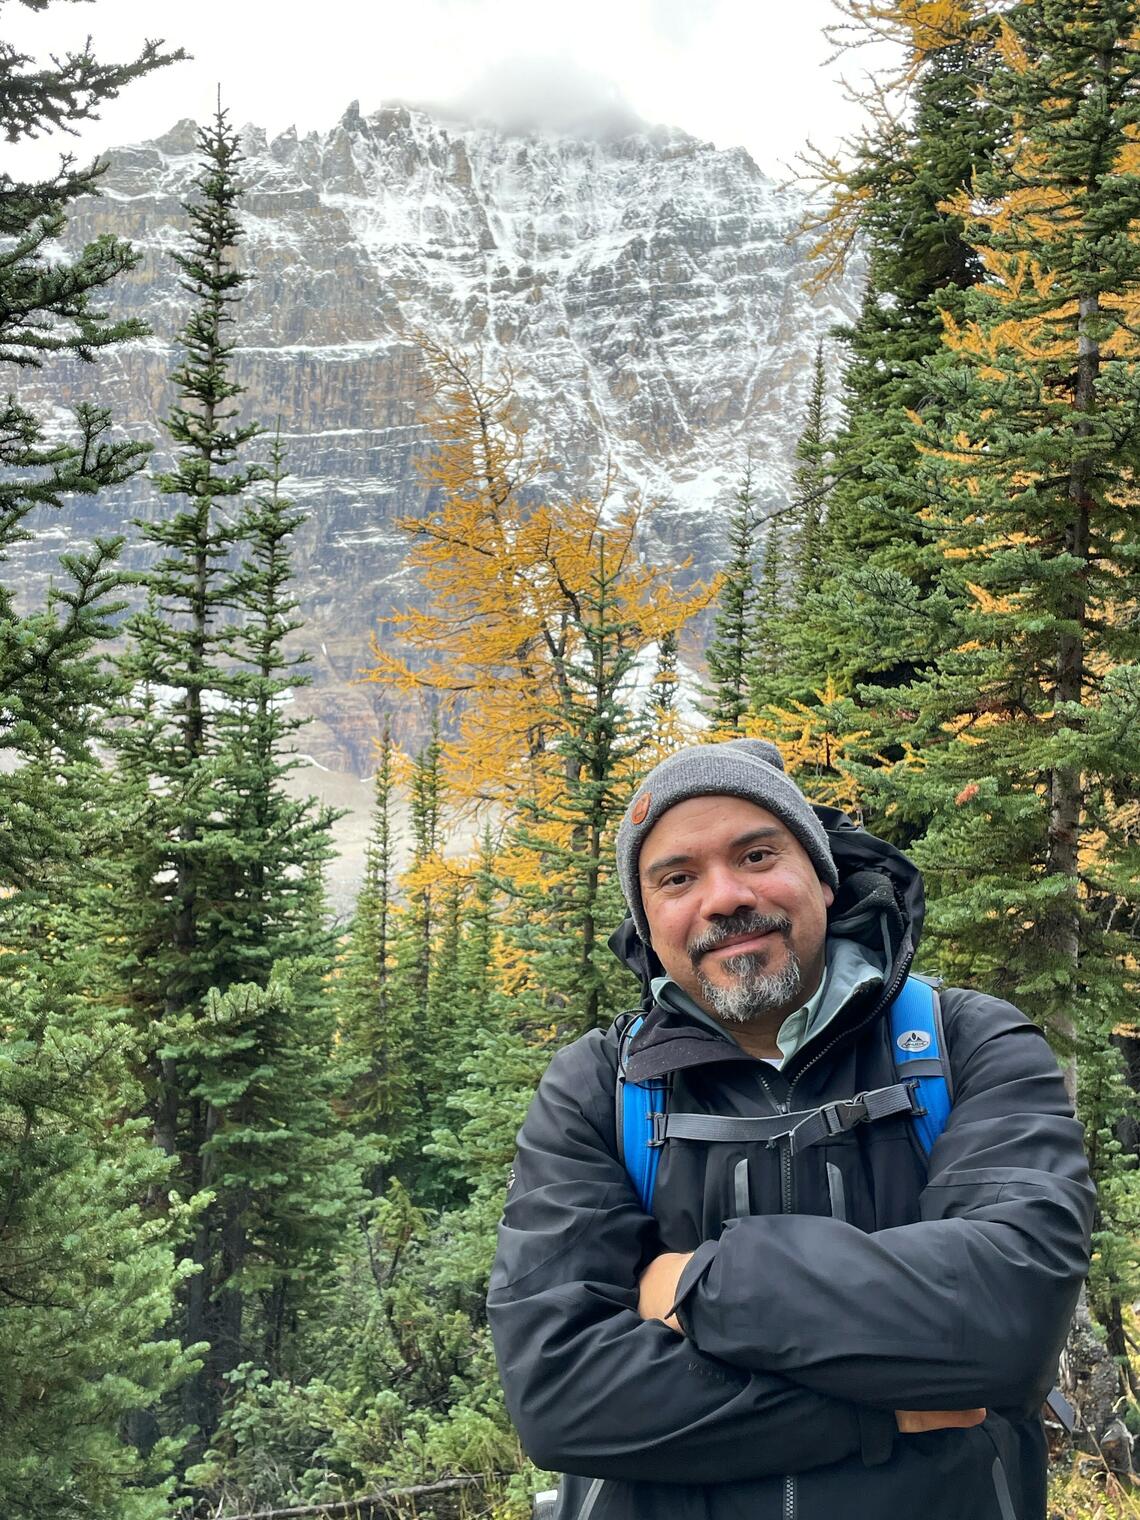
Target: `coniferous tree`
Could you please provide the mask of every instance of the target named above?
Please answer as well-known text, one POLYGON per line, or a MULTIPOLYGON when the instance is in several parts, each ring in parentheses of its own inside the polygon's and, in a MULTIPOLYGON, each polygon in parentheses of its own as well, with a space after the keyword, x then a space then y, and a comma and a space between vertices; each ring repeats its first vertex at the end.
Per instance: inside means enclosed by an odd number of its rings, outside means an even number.
POLYGON ((826 372, 822 340, 817 344, 804 420, 795 453, 797 463, 793 475, 793 520, 795 539, 793 551, 792 601, 798 605, 817 582, 824 543, 824 522, 831 483, 828 461, 829 444, 826 411, 826 372))
POLYGON ((918 7, 871 0, 836 0, 847 21, 832 34, 839 46, 885 33, 898 43, 913 110, 903 118, 886 109, 887 91, 867 93, 868 127, 856 138, 851 164, 815 156, 808 169, 831 188, 828 210, 815 223, 823 269, 834 269, 857 243, 867 259, 867 278, 859 317, 841 334, 847 349, 840 399, 842 417, 832 448, 826 528, 812 585, 802 587, 795 644, 800 698, 832 681, 843 693, 855 693, 861 679, 898 684, 934 658, 946 625, 930 605, 919 615, 908 586, 928 588, 937 577, 939 553, 908 486, 915 465, 909 420, 917 413, 936 421, 942 404, 922 376, 921 365, 942 349, 942 314, 983 274, 980 256, 963 235, 962 216, 947 203, 987 162, 1004 129, 1002 113, 984 88, 996 60, 1000 7, 975 0, 963 5, 918 7))
POLYGON ((456 1068, 454 1052, 449 1051, 448 1011, 438 1006, 440 938, 446 923, 445 907, 454 882, 441 854, 447 788, 443 770, 443 747, 438 716, 434 714, 427 739, 407 761, 405 769, 409 807, 411 859, 399 882, 399 899, 391 921, 392 972, 386 1000, 385 1058, 389 1063, 387 1112, 379 1116, 381 1140, 394 1159, 392 1169, 417 1197, 438 1207, 447 1189, 434 1159, 424 1159, 425 1147, 440 1116, 440 1085, 450 1080, 456 1068))
POLYGON ((747 631, 747 651, 744 672, 747 682, 749 711, 761 715, 767 707, 779 700, 787 685, 787 638, 784 577, 785 554, 775 522, 769 518, 764 538, 763 556, 747 631))
POLYGON ((913 486, 943 553, 942 591, 954 618, 935 674, 899 694, 921 723, 924 777, 936 761, 946 793, 940 819, 962 849, 973 835, 1020 904, 1017 915, 1000 915, 975 947, 1038 1001, 1039 1013, 1063 1033, 1079 995, 1077 971, 1082 934, 1080 849, 1087 803, 1129 786, 1128 725, 1117 731, 1132 701, 1134 565, 1131 538, 1132 431, 1137 403, 1127 312, 1140 295, 1140 255, 1128 233, 1140 189, 1140 177, 1128 171, 1136 63, 1126 5, 1062 3, 1012 7, 1003 61, 989 87, 1016 129, 979 182, 986 209, 959 204, 968 235, 986 259, 990 277, 969 291, 961 321, 948 312, 943 355, 925 367, 925 382, 945 409, 945 423, 911 428, 923 464, 913 486), (1103 750, 1105 723, 1116 738, 1103 750))
MULTIPOLYGON (((237 141, 220 106, 211 127, 198 134, 203 166, 185 208, 190 223, 189 250, 174 257, 193 304, 182 336, 185 358, 172 377, 181 397, 165 424, 177 448, 174 466, 156 478, 160 493, 179 504, 169 514, 138 524, 143 538, 160 552, 147 578, 148 608, 132 621, 133 645, 122 665, 132 689, 119 749, 124 777, 134 787, 150 826, 139 831, 135 880, 140 899, 132 905, 136 964, 134 994, 150 1050, 151 1111, 158 1147, 181 1162, 175 1184, 184 1195, 196 1195, 206 1186, 206 1148, 218 1120, 202 1087, 195 1022, 204 1017, 211 988, 225 989, 251 974, 249 941, 234 899, 234 875, 245 852, 233 824, 217 712, 247 696, 247 681, 231 660, 241 583, 235 562, 235 519, 241 496, 265 475, 261 467, 241 459, 259 429, 235 420, 240 387, 232 376, 234 308, 246 278, 234 265, 233 251, 240 237, 237 141)), ((198 1220, 191 1251, 196 1272, 187 1280, 181 1329, 185 1344, 211 1343, 213 1360, 183 1389, 183 1415, 190 1426, 206 1433, 216 1421, 226 1360, 233 1356, 219 1237, 227 1204, 216 1198, 198 1220)))
MULTIPOLYGON (((160 493, 180 504, 167 514, 138 524, 141 533, 160 556, 146 577, 149 604, 132 622, 133 646, 124 662, 124 673, 143 709, 130 710, 121 748, 125 767, 161 815, 146 844, 155 855, 145 866, 147 877, 163 887, 149 903, 149 981, 159 989, 163 1018, 201 1007, 210 987, 224 987, 248 973, 246 934, 229 908, 233 895, 221 885, 240 853, 232 827, 214 827, 216 816, 226 811, 217 711, 239 703, 248 693, 249 680, 232 660, 242 582, 234 562, 238 499, 265 475, 262 468, 241 458, 260 429, 235 422, 239 386, 232 375, 234 307, 246 278, 232 262, 241 231, 236 214, 238 143, 220 108, 212 126, 198 137, 204 165, 194 185, 198 196, 185 204, 191 227, 188 252, 174 255, 193 303, 182 337, 186 357, 172 376, 181 398, 165 425, 177 447, 174 467, 156 477, 160 493)), ((156 1068, 155 1115, 159 1143, 169 1155, 179 1151, 180 1079, 168 1061, 156 1068)))
POLYGON ((122 665, 131 689, 119 742, 121 771, 138 807, 127 972, 141 1032, 148 1045, 152 1116, 157 1144, 178 1161, 172 1182, 184 1196, 209 1195, 196 1215, 180 1327, 185 1343, 209 1345, 202 1371, 183 1389, 182 1416, 196 1431, 190 1453, 199 1454, 216 1426, 230 1376, 253 1346, 281 1357, 280 1329, 292 1277, 304 1275, 317 1239, 353 1208, 353 1192, 341 1179, 351 1159, 346 1136, 333 1136, 329 1084, 348 1075, 332 1057, 332 1027, 322 1018, 322 977, 332 948, 322 924, 322 881, 330 814, 286 796, 281 782, 297 762, 285 751, 297 728, 283 701, 303 662, 284 647, 299 625, 290 591, 289 539, 300 519, 281 492, 285 464, 277 443, 268 468, 246 457, 260 429, 237 418, 241 388, 233 374, 235 312, 246 277, 236 266, 240 151, 222 108, 198 138, 203 165, 186 208, 191 227, 188 252, 175 256, 193 304, 182 337, 186 357, 173 376, 180 398, 166 425, 178 449, 173 467, 157 478, 161 493, 178 504, 170 513, 139 525, 160 556, 147 575, 148 608, 133 621, 134 643, 122 665), (273 1159, 290 1145, 340 1157, 323 1203, 306 1193, 308 1170, 284 1183, 273 1159), (311 1228, 296 1223, 309 1210, 311 1228))
POLYGON ((404 1017, 406 1000, 394 994, 394 962, 397 829, 396 814, 396 753, 389 722, 385 722, 377 748, 371 829, 366 852, 364 877, 353 915, 334 991, 338 1026, 350 1056, 359 1066, 350 1097, 352 1123, 359 1133, 371 1135, 382 1146, 382 1158, 371 1182, 378 1193, 383 1191, 389 1166, 406 1150, 399 1138, 412 1106, 409 1063, 412 1026, 404 1017))
MULTIPOLYGON (((487 375, 482 360, 427 344, 425 350, 434 403, 430 423, 436 447, 421 468, 439 503, 426 515, 401 525, 415 538, 409 561, 432 599, 429 607, 390 618, 390 625, 422 659, 414 664, 393 654, 378 638, 372 642, 377 664, 370 677, 406 692, 427 692, 456 713, 456 738, 445 746, 449 789, 460 805, 501 804, 509 809, 560 770, 551 719, 567 696, 566 668, 581 638, 581 598, 590 581, 604 510, 612 519, 611 546, 636 533, 640 519, 635 505, 618 512, 590 499, 528 505, 521 500, 524 489, 533 489, 543 461, 531 453, 509 371, 487 375), (477 688, 478 701, 463 700, 477 688)), ((667 572, 637 562, 621 552, 624 569, 618 593, 624 610, 635 614, 646 649, 705 605, 706 587, 677 592, 667 572)))
POLYGON ((248 859, 237 862, 232 893, 247 946, 247 973, 264 985, 274 961, 295 957, 331 956, 331 940, 323 929, 323 873, 331 853, 329 830, 336 815, 307 799, 289 797, 281 784, 301 764, 290 747, 306 720, 288 713, 293 688, 309 684, 306 653, 288 653, 286 641, 303 627, 292 585, 291 538, 305 517, 282 492, 286 466, 278 428, 269 455, 267 492, 253 495, 238 520, 235 539, 243 558, 236 584, 236 609, 240 619, 229 651, 241 668, 241 695, 217 717, 228 795, 232 796, 229 826, 248 846, 248 859), (258 957, 264 970, 255 975, 258 957))
POLYGON ((681 701, 679 658, 679 638, 676 630, 669 629, 658 640, 656 663, 647 709, 648 729, 645 761, 648 768, 687 742, 691 742, 691 732, 681 701))
POLYGON ((1139 643, 1133 613, 1138 590, 1134 519, 1140 401, 1132 314, 1140 305, 1140 253, 1133 232, 1140 209, 1137 16, 1124 0, 1045 0, 1010 7, 989 91, 1010 125, 1008 138, 956 208, 987 269, 987 279, 968 292, 961 313, 947 313, 945 355, 927 367, 927 381, 945 409, 945 425, 915 430, 925 460, 918 482, 946 558, 942 584, 954 613, 953 640, 929 678, 904 692, 918 716, 907 737, 924 748, 917 791, 934 816, 919 850, 939 896, 931 929, 956 960, 1029 1005, 1067 1056, 1111 1048, 1110 1032, 1125 1019, 1131 996, 1121 974, 1131 943, 1095 911, 1120 896, 1117 860, 1131 860, 1132 845, 1116 819, 1135 794, 1139 643), (974 927, 969 944, 959 935, 967 917, 974 927))
POLYGON ((527 906, 526 938, 535 962, 535 983, 546 990, 548 1008, 566 1028, 578 1033, 608 1021, 627 998, 605 940, 624 915, 612 865, 614 831, 626 805, 635 765, 648 742, 647 719, 634 705, 631 678, 640 653, 641 633, 634 617, 622 605, 618 589, 634 544, 629 536, 619 534, 613 545, 603 533, 597 534, 593 572, 579 595, 580 643, 566 667, 564 693, 552 717, 562 772, 559 784, 526 801, 513 844, 534 856, 534 881, 521 899, 527 906))
POLYGON ((337 1119, 334 1107, 346 1091, 347 1075, 334 1056, 335 1029, 329 1001, 312 997, 305 983, 312 970, 301 961, 278 962, 266 987, 248 983, 208 994, 205 1012, 188 1030, 178 1048, 196 1078, 195 1097, 205 1105, 212 1121, 202 1154, 202 1186, 216 1196, 209 1208, 214 1235, 204 1267, 211 1277, 212 1299, 206 1311, 211 1343, 207 1366, 221 1385, 242 1362, 256 1356, 274 1374, 290 1364, 284 1333, 287 1311, 319 1299, 319 1277, 328 1270, 345 1231, 361 1211, 364 1199, 362 1176, 374 1159, 374 1147, 355 1138, 337 1119))
POLYGON ((753 491, 753 469, 750 457, 735 493, 728 517, 728 539, 729 560, 723 571, 713 625, 713 635, 706 650, 706 663, 710 684, 705 693, 709 701, 709 719, 715 731, 727 735, 738 734, 750 701, 748 669, 757 591, 757 550, 759 515, 753 491))
POLYGON ((676 630, 668 630, 659 641, 656 667, 653 680, 653 690, 651 706, 654 716, 661 722, 667 721, 677 711, 678 681, 678 638, 676 630))
POLYGON ((421 879, 410 889, 409 924, 415 941, 410 973, 412 985, 422 1008, 428 1007, 432 962, 433 934, 436 926, 435 911, 437 905, 434 878, 440 850, 444 787, 442 772, 442 748, 438 715, 433 715, 429 740, 411 759, 409 783, 409 804, 413 849, 413 866, 421 869, 421 879))
MULTIPOLYGON (((0 811, 0 939, 6 955, 0 1002, 0 1374, 0 1511, 55 1520, 97 1512, 113 1520, 156 1520, 168 1512, 171 1442, 128 1445, 123 1428, 133 1409, 170 1389, 186 1371, 176 1345, 160 1336, 175 1282, 168 1220, 148 1220, 138 1205, 165 1170, 136 1127, 123 1121, 135 1095, 130 1073, 131 1034, 105 983, 106 891, 117 837, 92 749, 101 736, 112 685, 99 649, 117 615, 114 541, 96 540, 89 549, 65 554, 46 598, 21 611, 13 579, 0 584, 0 811)), ((8 371, 0 416, 0 561, 39 532, 44 515, 127 480, 142 464, 146 448, 114 438, 106 409, 82 402, 64 438, 16 397, 16 376, 59 355, 94 362, 103 350, 144 331, 136 322, 117 321, 96 303, 106 287, 137 261, 128 244, 105 236, 71 257, 59 251, 69 205, 81 195, 96 194, 104 162, 81 167, 64 155, 54 175, 26 182, 0 171, 0 365, 8 371)), ((91 118, 126 85, 181 56, 149 42, 131 62, 104 65, 88 46, 39 66, 9 43, 0 42, 0 129, 11 144, 91 118)))

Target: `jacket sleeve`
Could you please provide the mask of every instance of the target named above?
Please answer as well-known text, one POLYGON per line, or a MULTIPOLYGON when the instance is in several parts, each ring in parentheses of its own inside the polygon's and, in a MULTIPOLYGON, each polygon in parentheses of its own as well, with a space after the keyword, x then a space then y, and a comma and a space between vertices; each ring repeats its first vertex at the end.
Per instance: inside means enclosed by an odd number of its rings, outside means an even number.
POLYGON ((541 1468, 596 1477, 708 1484, 800 1471, 859 1454, 870 1466, 888 1457, 895 1425, 893 1417, 810 1391, 777 1373, 729 1367, 659 1323, 643 1321, 636 1312, 638 1272, 662 1249, 652 1219, 642 1211, 616 1153, 614 1130, 615 1051, 600 1035, 590 1035, 554 1057, 522 1128, 490 1286, 488 1313, 507 1405, 526 1450, 541 1468))
POLYGON ((1056 1061, 1041 1033, 1010 1004, 959 990, 944 994, 943 1007, 956 1090, 949 1120, 933 1149, 918 1222, 869 1234, 841 1221, 815 1216, 760 1216, 732 1222, 718 1241, 702 1244, 682 1275, 680 1320, 695 1347, 745 1369, 781 1373, 806 1389, 883 1408, 992 1408, 1029 1412, 1047 1394, 1087 1265, 1093 1198, 1079 1124, 1074 1119, 1056 1061))

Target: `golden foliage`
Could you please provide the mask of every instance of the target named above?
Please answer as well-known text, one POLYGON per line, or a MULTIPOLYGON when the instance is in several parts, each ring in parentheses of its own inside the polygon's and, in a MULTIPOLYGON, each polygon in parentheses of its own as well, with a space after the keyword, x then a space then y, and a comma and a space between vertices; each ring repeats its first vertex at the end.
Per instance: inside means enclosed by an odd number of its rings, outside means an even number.
POLYGON ((898 50, 899 62, 864 77, 857 87, 843 81, 847 97, 862 107, 863 125, 855 136, 844 143, 844 154, 823 152, 810 143, 800 158, 799 181, 819 198, 800 223, 799 231, 810 238, 809 257, 815 266, 806 288, 816 292, 842 273, 856 244, 873 190, 853 166, 867 160, 898 164, 895 174, 906 175, 910 137, 908 92, 929 58, 946 48, 976 39, 992 28, 991 8, 979 0, 833 0, 840 19, 824 29, 837 53, 853 52, 869 44, 888 42, 898 50))
POLYGON ((1024 46, 1018 36, 1003 16, 1000 20, 997 42, 997 52, 1003 64, 1013 72, 1021 74, 1027 70, 1029 62, 1024 46))
POLYGON ((844 19, 826 28, 829 38, 839 49, 854 48, 874 40, 887 41, 903 49, 906 57, 901 74, 902 81, 911 81, 929 57, 945 48, 968 40, 989 23, 989 7, 977 0, 835 0, 836 8, 844 19))
POLYGON ((825 153, 810 145, 802 158, 802 181, 809 191, 818 193, 822 197, 817 207, 808 209, 799 223, 798 232, 811 239, 806 255, 812 268, 804 287, 810 292, 818 293, 844 273, 860 232, 872 189, 866 184, 851 184, 849 172, 838 155, 825 153))
POLYGON ((967 587, 980 611, 986 615, 1006 614, 1016 610, 1016 599, 1009 596, 1002 597, 994 596, 983 587, 967 581, 967 587))
POLYGON ((744 736, 768 739, 778 743, 788 773, 794 776, 812 801, 858 814, 861 803, 858 782, 843 766, 851 751, 860 750, 867 737, 866 730, 850 731, 846 729, 849 699, 840 693, 834 680, 830 677, 824 689, 815 692, 816 704, 794 703, 790 709, 771 705, 763 714, 747 716, 744 720, 744 736))
POLYGON ((423 476, 439 495, 426 516, 401 523, 414 542, 407 562, 428 596, 428 609, 414 609, 389 617, 385 628, 417 653, 414 662, 393 653, 382 633, 372 636, 373 667, 366 678, 406 692, 427 692, 457 712, 458 739, 445 746, 449 798, 460 807, 490 802, 509 807, 520 797, 545 801, 558 786, 559 764, 555 746, 571 692, 573 663, 582 649, 593 587, 605 576, 614 617, 641 649, 648 649, 708 604, 716 589, 703 584, 679 593, 668 570, 645 564, 636 554, 641 515, 636 502, 613 506, 607 498, 533 502, 545 463, 530 451, 509 368, 488 376, 481 361, 425 341, 423 348, 431 388, 434 453, 420 465, 423 476))

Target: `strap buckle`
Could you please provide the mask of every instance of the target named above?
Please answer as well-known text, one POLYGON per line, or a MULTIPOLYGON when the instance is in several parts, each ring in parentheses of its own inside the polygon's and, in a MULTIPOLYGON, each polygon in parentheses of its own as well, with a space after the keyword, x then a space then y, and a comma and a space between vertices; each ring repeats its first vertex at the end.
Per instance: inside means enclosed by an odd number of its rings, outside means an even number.
POLYGON ((868 1117, 866 1094, 860 1094, 850 1099, 841 1100, 825 1105, 819 1111, 828 1137, 841 1133, 865 1121, 868 1117))
POLYGON ((651 1125, 651 1134, 648 1144, 651 1148, 659 1148, 665 1145, 666 1139, 666 1113, 661 1111, 653 1111, 648 1115, 651 1125))

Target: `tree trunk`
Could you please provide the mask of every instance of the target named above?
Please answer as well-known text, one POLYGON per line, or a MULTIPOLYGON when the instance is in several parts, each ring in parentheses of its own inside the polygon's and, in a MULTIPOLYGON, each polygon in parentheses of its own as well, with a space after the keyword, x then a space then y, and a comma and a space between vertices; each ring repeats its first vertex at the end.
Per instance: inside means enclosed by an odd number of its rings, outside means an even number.
MULTIPOLYGON (((1087 567, 1089 562, 1092 460, 1080 456, 1071 464, 1067 496, 1071 515, 1064 531, 1064 553, 1077 559, 1083 567, 1071 577, 1059 611, 1068 625, 1058 636, 1054 705, 1079 704, 1084 696, 1085 630, 1087 611, 1087 567)), ((1057 767, 1051 774, 1047 873, 1065 878, 1067 889, 1050 914, 1046 926, 1047 941, 1071 964, 1074 986, 1079 962, 1080 926, 1078 887, 1080 827, 1084 800, 1083 779, 1079 768, 1057 767)), ((1089 332, 1098 317, 1099 301, 1094 294, 1080 299, 1077 372, 1074 406, 1078 416, 1074 431, 1076 438, 1086 438, 1091 428, 1090 414, 1095 402, 1100 360, 1099 343, 1089 332)), ((1068 1012, 1057 1015, 1054 1027, 1072 1050, 1075 1044, 1075 1028, 1068 1012)), ((1065 1066, 1066 1084, 1072 1101, 1076 1096, 1076 1059, 1071 1053, 1065 1066)))

